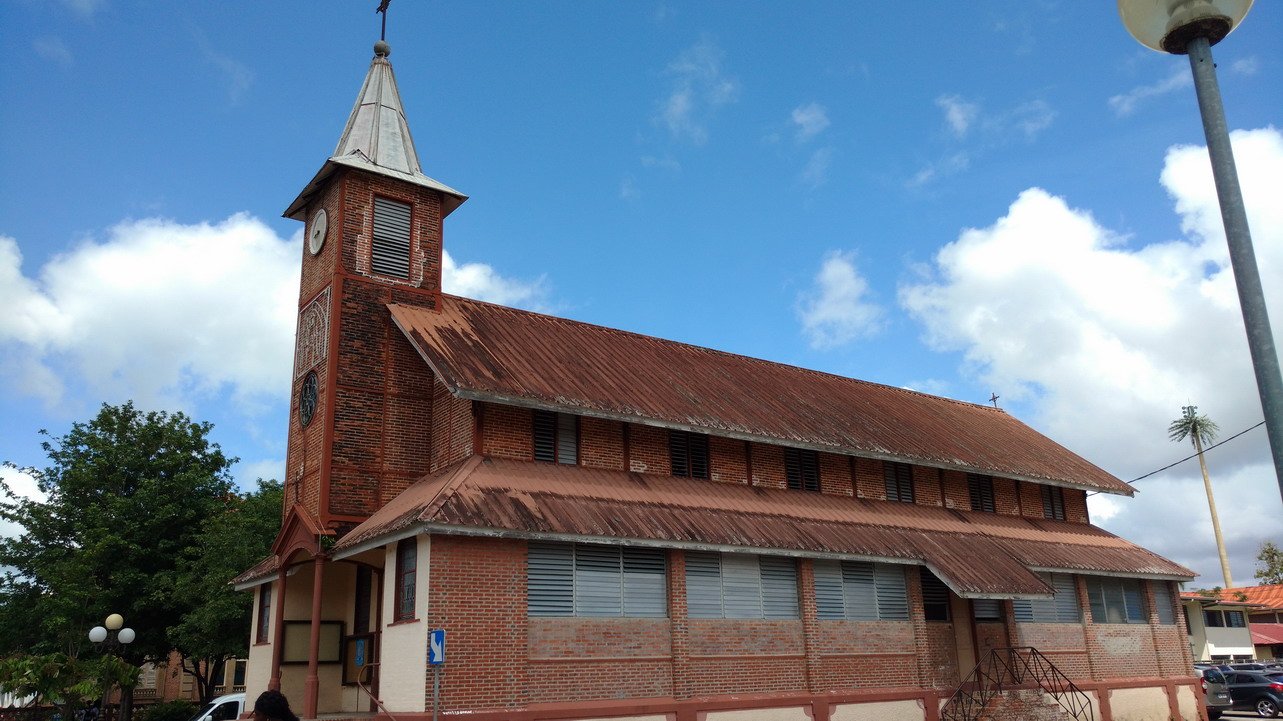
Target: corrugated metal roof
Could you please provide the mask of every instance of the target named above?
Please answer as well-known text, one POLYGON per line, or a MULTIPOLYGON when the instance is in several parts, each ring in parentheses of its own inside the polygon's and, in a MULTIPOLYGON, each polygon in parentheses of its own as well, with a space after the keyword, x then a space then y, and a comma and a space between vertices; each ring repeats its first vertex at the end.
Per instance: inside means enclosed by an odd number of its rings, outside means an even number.
POLYGON ((795 446, 1003 476, 1042 483, 1131 495, 1134 488, 1066 449, 1001 410, 675 342, 447 295, 439 312, 397 305, 389 306, 396 323, 453 393, 461 397, 548 408, 795 446))
POLYGON ((1262 645, 1283 644, 1283 623, 1251 623, 1249 627, 1253 645, 1262 645))
POLYGON ((380 540, 415 527, 437 532, 530 537, 560 537, 681 547, 713 547, 815 556, 881 559, 930 566, 955 592, 965 597, 1039 597, 1052 592, 1030 569, 1188 579, 1196 574, 1095 526, 788 490, 563 465, 474 457, 420 480, 337 543, 334 552, 341 557, 380 544, 380 540))
POLYGON ((1219 589, 1220 598, 1227 600, 1242 600, 1255 604, 1259 604, 1271 609, 1283 609, 1283 584, 1219 589))

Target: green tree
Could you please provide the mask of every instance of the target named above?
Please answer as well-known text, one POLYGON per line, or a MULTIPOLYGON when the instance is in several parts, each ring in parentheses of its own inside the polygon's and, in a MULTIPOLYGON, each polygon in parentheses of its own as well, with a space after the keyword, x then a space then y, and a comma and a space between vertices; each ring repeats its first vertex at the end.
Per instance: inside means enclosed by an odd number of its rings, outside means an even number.
POLYGON ((246 656, 249 636, 253 594, 235 591, 229 584, 232 579, 268 555, 279 526, 284 493, 281 483, 259 479, 257 493, 227 497, 222 508, 203 522, 200 535, 179 564, 172 593, 178 605, 190 609, 179 623, 169 629, 169 638, 182 657, 184 671, 194 677, 202 705, 211 699, 216 680, 222 677, 225 659, 246 656))
POLYGON ((1168 429, 1170 441, 1180 442, 1189 437, 1196 450, 1204 482, 1216 542, 1226 588, 1233 588, 1233 583, 1211 485, 1205 461, 1203 444, 1213 443, 1219 430, 1218 426, 1205 415, 1199 415, 1196 406, 1191 405, 1182 407, 1182 416, 1171 423, 1168 429))
POLYGON ((1272 542, 1267 540, 1262 544, 1260 552, 1256 558, 1258 563, 1254 576, 1262 585, 1274 585, 1283 584, 1283 552, 1272 542))
MULTIPOLYGON (((143 412, 128 403, 118 406, 103 405, 97 416, 58 437, 41 430, 49 465, 43 469, 28 468, 45 500, 20 498, 0 479, 0 516, 24 528, 20 536, 0 539, 0 567, 7 567, 0 579, 0 651, 61 652, 75 658, 87 644, 87 632, 111 613, 120 613, 136 632, 136 640, 123 649, 123 658, 135 667, 146 660, 163 660, 172 647, 167 630, 179 624, 190 609, 176 603, 171 592, 179 565, 200 534, 203 521, 222 509, 233 485, 228 470, 235 460, 227 457, 208 438, 212 425, 194 422, 182 413, 143 412)), ((123 715, 127 715, 132 695, 125 693, 123 715)))

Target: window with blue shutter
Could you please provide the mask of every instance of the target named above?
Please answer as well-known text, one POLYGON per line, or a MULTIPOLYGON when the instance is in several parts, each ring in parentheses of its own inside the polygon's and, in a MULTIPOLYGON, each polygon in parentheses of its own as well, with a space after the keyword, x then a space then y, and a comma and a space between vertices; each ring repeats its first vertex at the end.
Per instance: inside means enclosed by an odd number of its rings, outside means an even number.
POLYGON ((796 562, 790 558, 727 553, 687 552, 686 559, 687 610, 690 618, 765 619, 800 619, 798 600, 796 562))
POLYGON ((387 276, 404 279, 409 278, 411 226, 412 210, 411 205, 375 196, 374 201, 372 245, 371 250, 371 267, 374 272, 387 276))
POLYGON ((666 555, 664 550, 587 544, 529 542, 528 547, 528 616, 663 617, 667 616, 666 575, 666 555))
POLYGON ((1040 573, 1040 577, 1054 589, 1053 599, 1041 600, 1013 600, 1015 620, 1019 622, 1062 623, 1079 623, 1081 619, 1080 607, 1077 594, 1076 584, 1072 575, 1040 573))
POLYGON ((904 621, 909 619, 907 595, 903 565, 848 561, 816 560, 813 565, 816 591, 817 614, 819 618, 830 620, 886 621, 904 621))

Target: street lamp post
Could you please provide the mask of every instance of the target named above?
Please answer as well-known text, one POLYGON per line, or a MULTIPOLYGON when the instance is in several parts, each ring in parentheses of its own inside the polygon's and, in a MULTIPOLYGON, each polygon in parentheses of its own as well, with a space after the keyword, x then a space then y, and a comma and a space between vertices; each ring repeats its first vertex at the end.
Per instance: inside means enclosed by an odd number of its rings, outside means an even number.
MULTIPOLYGON (((124 618, 119 614, 113 613, 106 618, 103 626, 95 626, 89 631, 88 636, 96 652, 115 656, 120 654, 126 646, 135 640, 136 635, 133 629, 124 626, 124 618)), ((107 721, 108 698, 114 684, 109 675, 105 681, 101 703, 102 721, 107 721)), ((122 699, 122 714, 124 704, 122 699)))
POLYGON ((1210 48, 1237 27, 1252 5, 1253 0, 1118 0, 1119 13, 1126 28, 1141 44, 1158 51, 1189 56, 1238 294, 1281 498, 1283 494, 1283 382, 1253 247, 1210 48))

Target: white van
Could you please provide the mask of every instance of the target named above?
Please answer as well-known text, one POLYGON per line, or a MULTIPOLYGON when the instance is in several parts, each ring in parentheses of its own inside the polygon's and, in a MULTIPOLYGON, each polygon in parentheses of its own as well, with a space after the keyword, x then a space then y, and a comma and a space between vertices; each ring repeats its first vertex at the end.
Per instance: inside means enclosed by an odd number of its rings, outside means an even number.
POLYGON ((203 707, 190 721, 234 721, 239 718, 244 710, 246 698, 246 693, 236 693, 217 697, 203 707))

